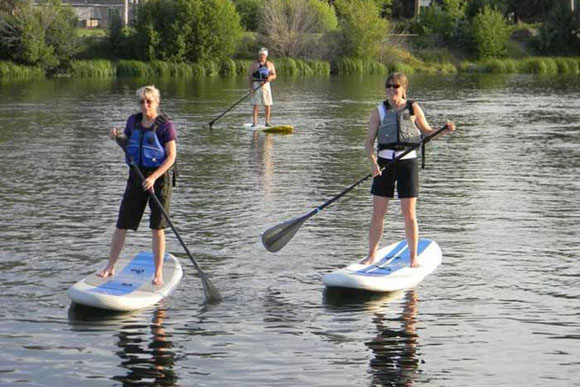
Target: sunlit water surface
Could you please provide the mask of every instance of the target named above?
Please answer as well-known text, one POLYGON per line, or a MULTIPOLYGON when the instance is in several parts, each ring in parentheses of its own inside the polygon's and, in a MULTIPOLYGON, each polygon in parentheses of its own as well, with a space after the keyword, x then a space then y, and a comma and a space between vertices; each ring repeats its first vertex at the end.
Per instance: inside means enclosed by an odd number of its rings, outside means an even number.
MULTIPOLYGON (((321 276, 365 256, 371 204, 368 183, 306 222, 289 244, 277 254, 267 253, 258 237, 268 227, 304 214, 370 172, 363 149, 368 117, 383 95, 383 77, 281 78, 274 83, 274 123, 295 125, 292 135, 251 134, 241 127, 252 118, 246 101, 208 128, 207 123, 247 93, 244 79, 97 80, 59 79, 30 82, 0 82, 1 223, 0 276, 0 385, 63 386, 164 385, 201 386, 576 386, 580 375, 580 271, 579 267, 580 79, 521 76, 432 76, 412 76, 409 97, 419 101, 434 128, 451 118, 459 126, 456 134, 428 144, 426 169, 422 171, 418 213, 421 235, 436 240, 443 250, 443 265, 413 290, 397 294, 357 295, 325 292, 321 276), (173 117, 179 131, 179 180, 174 192, 171 216, 188 246, 224 297, 222 304, 206 306, 199 276, 176 239, 168 229, 168 250, 182 259, 185 275, 177 290, 159 306, 127 314, 113 314, 72 307, 65 293, 68 286, 104 265, 126 174, 120 151, 106 136, 109 127, 122 125, 136 108, 134 90, 152 81, 162 90, 162 108, 173 117)), ((397 201, 390 207, 383 245, 403 238, 404 231, 397 201)), ((145 221, 138 232, 130 234, 123 254, 130 255, 149 248, 150 236, 145 221)))

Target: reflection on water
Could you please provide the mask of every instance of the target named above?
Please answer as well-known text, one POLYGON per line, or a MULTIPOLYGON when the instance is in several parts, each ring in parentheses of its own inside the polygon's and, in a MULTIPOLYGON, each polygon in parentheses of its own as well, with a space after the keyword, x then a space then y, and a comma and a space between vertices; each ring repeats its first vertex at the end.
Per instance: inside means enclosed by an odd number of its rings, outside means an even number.
POLYGON ((116 325, 113 339, 120 350, 115 353, 120 359, 120 367, 127 372, 122 375, 111 375, 111 379, 121 382, 125 386, 175 386, 179 378, 174 370, 176 356, 170 334, 166 333, 165 320, 167 311, 161 306, 155 309, 150 323, 146 324, 142 319, 142 312, 122 313, 109 311, 72 304, 69 310, 69 323, 79 330, 90 329, 103 325, 111 329, 112 325, 116 325))
POLYGON ((252 138, 252 145, 260 178, 260 185, 263 191, 264 199, 267 200, 271 197, 271 193, 273 182, 273 178, 275 171, 275 167, 273 159, 273 146, 274 136, 270 134, 262 134, 254 131, 252 138))
POLYGON ((364 344, 372 351, 373 357, 370 361, 370 371, 372 375, 371 386, 399 386, 403 387, 412 386, 419 372, 420 361, 418 353, 419 339, 416 328, 417 322, 418 301, 417 292, 414 288, 405 292, 377 293, 345 289, 331 288, 325 290, 324 301, 327 307, 343 312, 351 312, 355 310, 363 310, 373 315, 372 320, 376 330, 376 336, 364 344))
POLYGON ((416 290, 407 291, 403 305, 403 311, 401 316, 393 319, 388 317, 385 313, 379 312, 375 313, 373 320, 379 334, 372 341, 365 343, 373 352, 375 357, 371 361, 370 365, 373 370, 373 377, 374 385, 381 386, 412 386, 419 369, 419 360, 417 352, 419 338, 416 331, 417 303, 418 303, 416 290))

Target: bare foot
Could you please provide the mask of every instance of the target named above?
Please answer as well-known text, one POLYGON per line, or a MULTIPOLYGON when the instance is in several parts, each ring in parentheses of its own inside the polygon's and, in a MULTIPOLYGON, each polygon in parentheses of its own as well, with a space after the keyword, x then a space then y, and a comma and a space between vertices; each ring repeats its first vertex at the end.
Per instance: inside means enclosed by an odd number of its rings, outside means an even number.
POLYGON ((114 267, 110 267, 108 264, 107 267, 99 272, 98 271, 97 276, 104 278, 110 277, 114 276, 114 267))
POLYGON ((161 275, 157 276, 155 276, 152 281, 152 284, 156 286, 162 286, 164 283, 161 275))
POLYGON ((375 257, 367 256, 367 257, 360 261, 359 262, 360 264, 365 265, 369 265, 374 263, 375 259, 375 257))
POLYGON ((410 267, 413 268, 418 268, 419 266, 419 265, 416 260, 417 259, 412 259, 410 263, 410 267))

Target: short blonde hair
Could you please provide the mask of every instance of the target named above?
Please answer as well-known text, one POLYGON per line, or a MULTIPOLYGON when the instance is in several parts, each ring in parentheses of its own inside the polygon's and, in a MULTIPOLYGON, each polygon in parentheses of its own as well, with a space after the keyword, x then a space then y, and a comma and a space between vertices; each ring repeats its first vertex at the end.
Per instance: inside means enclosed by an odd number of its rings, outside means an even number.
POLYGON ((159 104, 160 100, 160 93, 158 89, 153 85, 147 85, 149 86, 144 86, 140 88, 136 91, 136 95, 139 101, 140 101, 148 97, 153 99, 157 101, 159 104))

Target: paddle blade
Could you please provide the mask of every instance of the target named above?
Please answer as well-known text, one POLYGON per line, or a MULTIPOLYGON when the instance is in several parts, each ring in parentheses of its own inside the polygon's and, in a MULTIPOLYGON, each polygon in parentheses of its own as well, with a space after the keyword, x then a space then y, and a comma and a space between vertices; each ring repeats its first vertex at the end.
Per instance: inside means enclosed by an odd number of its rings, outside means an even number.
POLYGON ((204 291, 206 298, 206 302, 212 304, 216 304, 221 302, 222 300, 222 296, 212 282, 204 275, 202 275, 202 280, 204 291))
POLYGON ((266 249, 271 252, 276 252, 283 248, 296 233, 302 225, 312 214, 307 214, 307 215, 288 221, 279 224, 265 231, 262 235, 262 242, 266 249))

